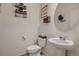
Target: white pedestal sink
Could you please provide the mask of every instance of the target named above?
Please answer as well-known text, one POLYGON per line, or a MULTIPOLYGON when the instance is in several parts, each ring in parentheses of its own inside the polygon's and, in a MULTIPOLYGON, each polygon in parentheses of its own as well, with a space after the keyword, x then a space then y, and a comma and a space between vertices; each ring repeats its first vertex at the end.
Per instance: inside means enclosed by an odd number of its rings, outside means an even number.
POLYGON ((74 45, 74 42, 71 40, 65 39, 67 40, 62 40, 59 38, 51 38, 47 40, 56 47, 59 48, 66 50, 64 51, 72 50, 74 45))

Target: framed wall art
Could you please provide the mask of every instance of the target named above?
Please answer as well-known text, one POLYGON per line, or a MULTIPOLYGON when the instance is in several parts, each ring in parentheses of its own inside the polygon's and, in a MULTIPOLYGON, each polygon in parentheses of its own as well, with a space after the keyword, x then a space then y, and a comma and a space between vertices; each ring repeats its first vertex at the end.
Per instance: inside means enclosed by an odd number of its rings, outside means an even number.
POLYGON ((27 16, 27 7, 23 4, 25 3, 15 3, 15 16, 17 17, 21 17, 26 18, 27 16))

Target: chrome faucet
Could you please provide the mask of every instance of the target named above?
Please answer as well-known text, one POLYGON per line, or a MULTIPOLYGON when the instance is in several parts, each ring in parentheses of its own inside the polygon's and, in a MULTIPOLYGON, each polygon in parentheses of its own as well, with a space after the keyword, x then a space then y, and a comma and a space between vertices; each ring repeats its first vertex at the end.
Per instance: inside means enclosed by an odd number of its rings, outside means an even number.
POLYGON ((60 38, 59 36, 60 40, 66 40, 66 36, 60 36, 60 38))

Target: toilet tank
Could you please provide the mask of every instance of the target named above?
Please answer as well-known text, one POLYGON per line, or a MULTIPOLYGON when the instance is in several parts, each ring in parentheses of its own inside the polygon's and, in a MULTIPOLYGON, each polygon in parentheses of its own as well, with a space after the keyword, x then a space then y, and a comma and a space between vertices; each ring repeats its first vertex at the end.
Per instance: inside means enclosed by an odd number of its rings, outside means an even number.
POLYGON ((38 38, 38 44, 41 48, 46 46, 46 38, 38 38))

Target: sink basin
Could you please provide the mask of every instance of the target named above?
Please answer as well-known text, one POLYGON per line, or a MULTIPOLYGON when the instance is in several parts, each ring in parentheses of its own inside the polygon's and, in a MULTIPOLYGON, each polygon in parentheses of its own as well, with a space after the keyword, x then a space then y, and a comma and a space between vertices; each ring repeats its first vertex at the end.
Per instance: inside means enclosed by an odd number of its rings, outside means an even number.
POLYGON ((66 50, 71 50, 73 47, 74 46, 74 42, 71 40, 69 40, 65 39, 67 40, 62 40, 59 38, 51 38, 47 40, 49 41, 47 42, 49 42, 55 46, 55 47, 62 48, 66 50))

